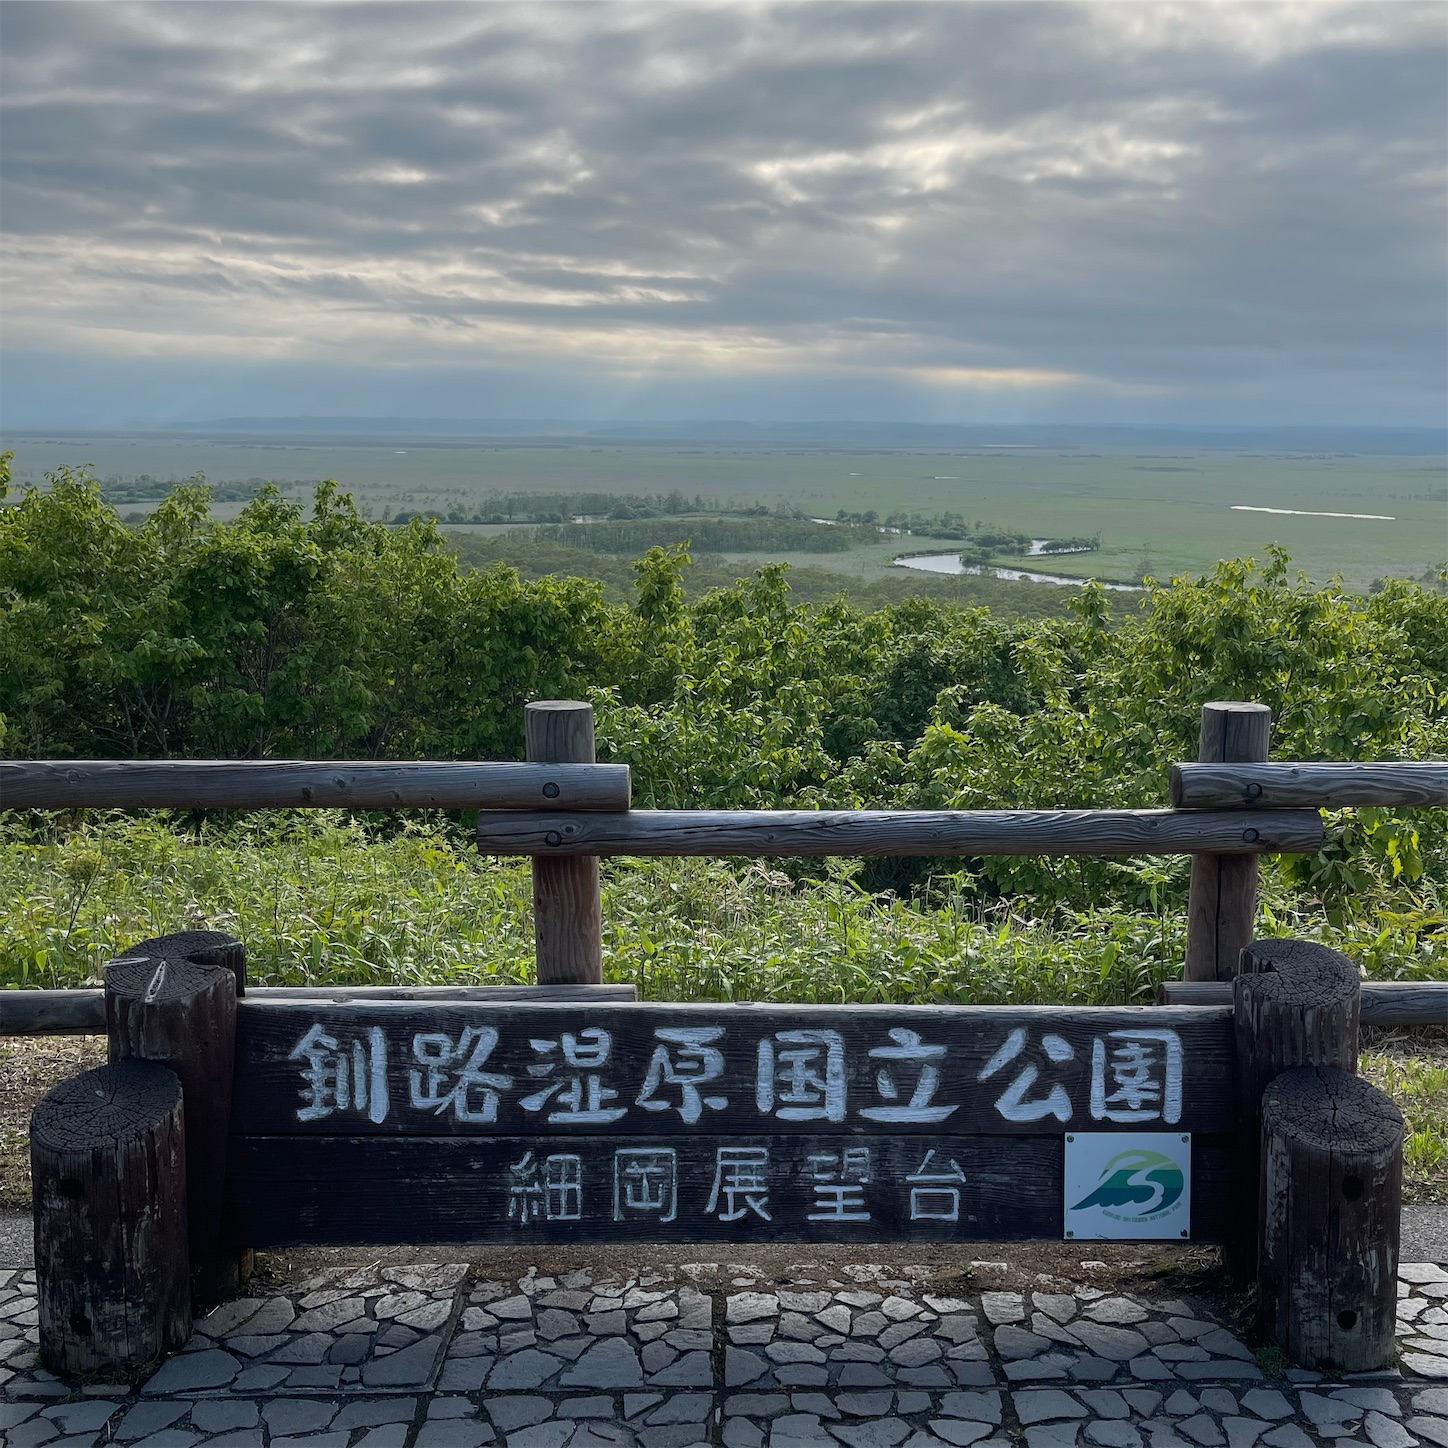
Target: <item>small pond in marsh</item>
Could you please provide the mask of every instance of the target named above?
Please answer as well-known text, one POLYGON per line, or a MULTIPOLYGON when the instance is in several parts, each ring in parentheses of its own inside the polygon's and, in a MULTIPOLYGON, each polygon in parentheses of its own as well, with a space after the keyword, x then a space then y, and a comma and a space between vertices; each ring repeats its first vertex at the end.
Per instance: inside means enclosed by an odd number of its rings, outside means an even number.
MULTIPOLYGON (((959 554, 932 553, 899 557, 893 560, 893 565, 934 573, 958 575, 962 574, 991 575, 1005 580, 1028 581, 1069 586, 1081 586, 1093 580, 1085 578, 1060 575, 993 565, 963 565, 959 554)), ((1131 592, 1144 591, 1137 585, 1103 582, 1102 586, 1108 590, 1131 592)))

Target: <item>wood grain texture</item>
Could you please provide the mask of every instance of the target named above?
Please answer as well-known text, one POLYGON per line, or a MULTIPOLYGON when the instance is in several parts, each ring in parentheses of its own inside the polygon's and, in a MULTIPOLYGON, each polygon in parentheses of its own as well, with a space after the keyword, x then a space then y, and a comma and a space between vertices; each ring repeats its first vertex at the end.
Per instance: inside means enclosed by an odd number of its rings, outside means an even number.
POLYGON ((479 846, 485 853, 564 857, 572 855, 700 856, 929 856, 1021 854, 1179 854, 1208 850, 1253 856, 1265 852, 1310 853, 1321 847, 1323 822, 1314 811, 1178 812, 1167 810, 956 811, 637 811, 616 815, 544 815, 525 812, 479 812, 479 846))
POLYGON ((1181 1095, 1176 1121, 1164 1086, 1172 1049, 1160 1035, 1141 1038, 1152 1060, 1160 1125, 1135 1127, 1212 1134, 1232 1129, 1232 1027, 1228 1010, 1138 1008, 781 1006, 748 1004, 518 1005, 286 1002, 249 998, 238 1009, 237 1058, 232 1131, 246 1135, 482 1136, 544 1134, 568 1140, 630 1131, 672 1136, 829 1131, 865 1134, 889 1129, 915 1138, 933 1131, 1010 1135, 1120 1129, 1108 1116, 1109 1059, 1138 1032, 1176 1032, 1181 1095), (592 1065, 567 1065, 565 1032, 592 1065), (338 1064, 347 1077, 346 1106, 338 1105, 338 1064), (1104 1088, 1100 1112, 1093 1092, 1099 1058, 1104 1088), (454 1096, 469 1062, 476 1086, 454 1096), (833 1110, 825 1102, 830 1081, 838 1088, 833 1110), (591 1100, 603 1114, 579 1118, 591 1100))
POLYGON ((388 810, 405 808, 627 810, 631 800, 627 765, 571 765, 546 768, 524 763, 246 760, 0 760, 0 808, 66 809, 81 808, 234 808, 310 807, 388 810))
POLYGON ((224 964, 202 964, 169 951, 167 938, 161 937, 152 956, 123 957, 107 965, 105 991, 111 1064, 132 1059, 163 1063, 178 1076, 185 1098, 188 1220, 194 1291, 200 1303, 214 1302, 236 1286, 235 1254, 222 1254, 218 1248, 225 1177, 226 1143, 230 1128, 235 1058, 236 998, 234 972, 224 964))
MULTIPOLYGON (((1230 979, 1235 973, 1240 950, 1252 939, 1259 869, 1257 858, 1219 849, 1212 853, 1197 853, 1193 855, 1189 893, 1187 944, 1183 975, 1190 980, 1230 979)), ((1206 763, 1258 762, 1267 760, 1272 712, 1264 705, 1217 701, 1203 706, 1199 740, 1199 759, 1206 763)))
MULTIPOLYGON (((568 859, 535 859, 532 866, 534 907, 536 974, 539 984, 596 984, 602 981, 602 925, 600 868, 597 856, 575 855, 568 859)), ((529 760, 552 764, 559 761, 590 764, 595 758, 593 707, 578 701, 542 701, 525 706, 526 753, 529 760)))
MULTIPOLYGON (((482 1142, 440 1137, 236 1137, 233 1142, 227 1230, 232 1239, 264 1246, 414 1242, 854 1242, 1060 1239, 1063 1228, 1063 1142, 1057 1137, 766 1136, 728 1138, 598 1137, 564 1143, 555 1138, 492 1138, 482 1142), (647 1198, 643 1174, 650 1176, 657 1204, 631 1208, 628 1195, 647 1198), (562 1181, 577 1181, 576 1197, 562 1191, 562 1181), (551 1171, 556 1186, 550 1195, 542 1185, 551 1171), (730 1196, 722 1187, 753 1185, 730 1196)), ((1192 1235, 1199 1240, 1221 1240, 1228 1208, 1229 1153, 1220 1140, 1193 1138, 1192 1235)))
MULTIPOLYGON (((447 1001, 632 1002, 638 997, 633 985, 610 983, 578 986, 252 987, 246 999, 269 1000, 324 1000, 339 1003, 355 1000, 393 1000, 426 1003, 447 1001)), ((0 991, 0 1036, 102 1034, 106 1032, 105 997, 100 988, 38 991, 0 991)), ((1230 1004, 1229 996, 1215 1004, 1230 1004)))
POLYGON ((244 996, 246 984, 246 952, 243 942, 226 932, 211 930, 192 930, 146 939, 128 947, 125 956, 187 961, 195 965, 220 966, 230 970, 235 978, 235 992, 238 999, 244 996))
POLYGON ((129 1061, 78 1074, 55 1087, 35 1108, 30 1126, 41 1357, 49 1369, 69 1374, 135 1370, 187 1343, 192 1323, 187 1231, 185 1137, 181 1087, 174 1073, 159 1065, 129 1061))
POLYGON ((1236 1052, 1236 1109, 1240 1191, 1236 1230, 1229 1244, 1229 1263, 1240 1280, 1247 1280, 1257 1265, 1260 1241, 1257 1211, 1261 1166, 1262 1098, 1270 1083, 1287 1070, 1318 1065, 1356 1072, 1361 984, 1358 969, 1345 955, 1317 943, 1287 939, 1262 939, 1241 953, 1241 973, 1235 978, 1233 1015, 1236 1052))
POLYGON ((1369 806, 1420 808, 1448 807, 1448 762, 1385 761, 1377 763, 1339 763, 1177 764, 1171 770, 1170 796, 1173 807, 1181 809, 1250 809, 1339 808, 1369 806))
MULTIPOLYGON (((1362 1025, 1383 1026, 1448 1025, 1448 982, 1398 982, 1364 981, 1361 987, 1360 1021, 1362 1025)), ((1159 1005, 1186 1006, 1229 1006, 1233 1003, 1233 982, 1167 981, 1158 986, 1157 1001, 1159 1005)))
POLYGON ((1262 1228, 1257 1298, 1264 1325, 1287 1356, 1305 1368, 1352 1373, 1391 1367, 1394 1358, 1404 1118, 1390 1098, 1362 1078, 1327 1067, 1301 1068, 1279 1075, 1263 1096, 1262 1228))

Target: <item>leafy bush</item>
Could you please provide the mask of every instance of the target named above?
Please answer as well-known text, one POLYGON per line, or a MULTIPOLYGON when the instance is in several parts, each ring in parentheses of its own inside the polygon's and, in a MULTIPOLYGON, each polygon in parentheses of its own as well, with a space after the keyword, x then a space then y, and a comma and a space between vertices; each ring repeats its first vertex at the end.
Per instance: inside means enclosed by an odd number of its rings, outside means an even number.
MULTIPOLYGON (((87 474, 63 470, 0 515, 0 748, 19 756, 517 757, 527 699, 585 695, 597 703, 600 756, 631 764, 638 804, 680 807, 1034 808, 1161 805, 1172 762, 1194 757, 1202 703, 1236 697, 1270 704, 1279 759, 1423 759, 1448 754, 1448 594, 1397 580, 1366 597, 1311 585, 1273 548, 1264 566, 1224 561, 1209 575, 1151 584, 1138 610, 1112 617, 1102 588, 1081 589, 1066 616, 1024 620, 919 597, 870 611, 841 598, 800 605, 780 564, 693 599, 685 592, 689 553, 656 546, 635 562, 632 604, 609 603, 594 581, 461 568, 429 522, 394 528, 365 520, 332 483, 318 487, 310 515, 267 488, 231 523, 210 520, 200 488, 179 489, 137 530, 125 526, 87 474)), ((1068 972, 1089 972, 1119 926, 1134 961, 1168 959, 1185 899, 1185 860, 993 858, 980 860, 870 862, 852 869, 850 892, 829 894, 844 877, 814 862, 791 862, 786 880, 809 881, 868 942, 897 937, 903 959, 946 920, 1030 919, 1033 944, 1015 971, 1025 982, 1071 939, 1068 972)), ((1446 812, 1362 810, 1334 816, 1319 854, 1268 863, 1268 910, 1293 929, 1352 939, 1373 971, 1441 970, 1448 852, 1446 812)), ((929 947, 919 989, 957 989, 956 956, 929 947)), ((748 976, 747 954, 768 942, 744 929, 716 957, 748 976)), ((791 965, 772 989, 824 989, 836 989, 814 968, 791 965)), ((821 919, 805 911, 768 920, 807 946, 821 919)), ((351 943, 348 969, 381 969, 381 944, 351 943)), ((61 848, 30 842, 28 820, 9 822, 16 850, 61 848)), ((617 868, 614 899, 624 904, 629 870, 617 868)), ((106 870, 118 836, 97 835, 106 870)), ((728 870, 687 879, 754 879, 728 870)), ((14 948, 21 967, 44 944, 14 948)), ((1057 984, 1082 994, 1080 974, 1057 984)), ((299 891, 286 908, 309 913, 299 891)))

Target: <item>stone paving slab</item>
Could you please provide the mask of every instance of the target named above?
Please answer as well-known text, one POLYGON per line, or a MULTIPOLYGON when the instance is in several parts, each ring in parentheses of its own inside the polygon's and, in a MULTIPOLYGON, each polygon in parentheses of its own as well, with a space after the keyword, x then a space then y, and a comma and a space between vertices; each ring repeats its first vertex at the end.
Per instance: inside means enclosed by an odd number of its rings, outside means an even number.
POLYGON ((1247 1346, 1188 1297, 1132 1293, 1041 1275, 1035 1289, 943 1296, 877 1269, 847 1267, 842 1276, 777 1285, 732 1264, 727 1285, 708 1288, 700 1271, 487 1278, 458 1263, 328 1268, 280 1292, 234 1300, 199 1322, 191 1344, 142 1384, 66 1384, 38 1367, 34 1273, 0 1270, 0 1448, 365 1448, 995 1448, 1346 1448, 1448 1448, 1448 1269, 1424 1262, 1401 1267, 1399 1337, 1402 1369, 1341 1382, 1296 1369, 1270 1382, 1247 1346))

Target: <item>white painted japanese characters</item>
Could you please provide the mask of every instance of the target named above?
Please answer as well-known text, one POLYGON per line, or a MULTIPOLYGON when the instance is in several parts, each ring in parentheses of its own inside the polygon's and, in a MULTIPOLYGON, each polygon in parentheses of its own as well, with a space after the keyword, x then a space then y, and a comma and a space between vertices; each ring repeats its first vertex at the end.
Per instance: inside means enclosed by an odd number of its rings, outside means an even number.
MULTIPOLYGON (((554 1130, 635 1122, 672 1113, 685 1126, 698 1127, 727 1110, 731 1127, 750 1115, 761 1130, 777 1122, 937 1127, 957 1116, 965 1101, 944 1099, 945 1066, 954 1048, 965 1078, 988 1087, 984 1105, 1006 1123, 1034 1123, 1050 1118, 1064 1126, 1086 1116, 1091 1122, 1178 1124, 1183 1110, 1184 1047, 1176 1029, 1143 1027, 1108 1030, 1092 1037, 1086 1054, 1087 1088, 1075 1094, 1056 1069, 1077 1063, 1079 1049, 1058 1032, 1044 1031, 1034 1045, 1026 1028, 1017 1025, 990 1053, 929 1041, 910 1027, 888 1026, 881 1042, 853 1048, 860 1069, 850 1073, 852 1047, 839 1030, 782 1030, 760 1035, 746 1055, 754 1069, 743 1079, 730 1079, 724 1026, 657 1026, 641 1081, 615 1062, 611 1031, 596 1026, 526 1039, 526 1064, 501 1069, 499 1031, 491 1025, 467 1025, 456 1035, 443 1031, 414 1032, 398 1041, 377 1025, 353 1036, 313 1021, 286 1056, 298 1068, 295 1120, 305 1123, 354 1112, 379 1125, 396 1112, 422 1113, 476 1126, 498 1126, 510 1104, 518 1127, 532 1119, 554 1130), (393 1091, 393 1074, 407 1088, 393 1091)), ((951 1129, 971 1129, 964 1119, 951 1129)))

